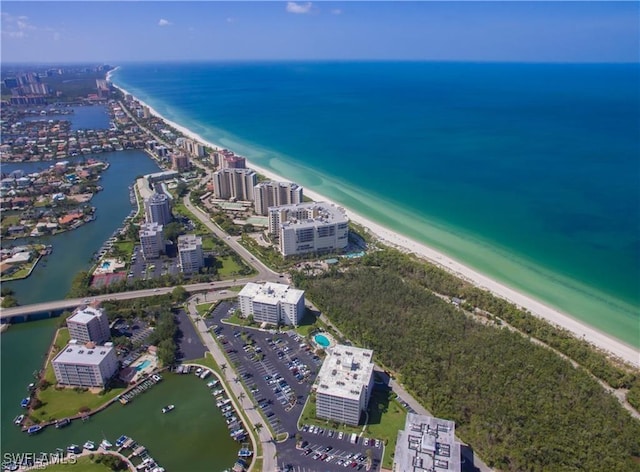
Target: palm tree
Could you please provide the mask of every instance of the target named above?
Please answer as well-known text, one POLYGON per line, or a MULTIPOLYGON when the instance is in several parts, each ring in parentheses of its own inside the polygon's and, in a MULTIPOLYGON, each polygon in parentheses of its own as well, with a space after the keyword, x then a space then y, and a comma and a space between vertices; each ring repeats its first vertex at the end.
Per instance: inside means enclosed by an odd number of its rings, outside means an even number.
POLYGON ((238 397, 240 401, 241 403, 242 401, 246 396, 244 392, 240 392, 240 395, 239 393, 238 397))
POLYGON ((296 446, 299 446, 302 441, 302 436, 300 432, 297 432, 295 435, 296 442, 296 446))
POLYGON ((226 363, 224 363, 220 365, 220 367, 223 373, 224 373, 227 367, 226 363))
POLYGON ((259 433, 262 428, 263 428, 263 424, 259 422, 254 424, 254 428, 257 433, 259 433))
POLYGON ((372 464, 372 460, 373 454, 371 449, 367 449, 365 452, 367 459, 367 465, 366 467, 368 471, 371 468, 372 464))

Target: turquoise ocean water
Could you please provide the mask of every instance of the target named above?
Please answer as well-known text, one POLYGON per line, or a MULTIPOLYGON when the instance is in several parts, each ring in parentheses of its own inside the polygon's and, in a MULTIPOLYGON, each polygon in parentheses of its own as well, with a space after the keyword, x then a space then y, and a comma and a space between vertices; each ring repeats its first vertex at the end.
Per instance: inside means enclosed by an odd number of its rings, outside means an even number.
POLYGON ((638 64, 523 64, 402 62, 318 63, 294 62, 286 63, 212 63, 126 64, 113 74, 112 80, 155 108, 161 115, 186 127, 210 141, 229 148, 258 164, 316 191, 373 220, 435 248, 472 267, 565 312, 635 347, 640 347, 640 103, 640 69, 638 64))

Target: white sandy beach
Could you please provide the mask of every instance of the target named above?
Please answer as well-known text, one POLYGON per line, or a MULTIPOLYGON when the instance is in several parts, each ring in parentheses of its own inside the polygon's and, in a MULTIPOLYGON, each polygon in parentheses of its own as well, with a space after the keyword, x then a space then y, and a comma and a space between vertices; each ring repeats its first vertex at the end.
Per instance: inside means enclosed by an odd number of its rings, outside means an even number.
MULTIPOLYGON (((469 282, 517 305, 546 320, 553 324, 573 332, 577 337, 585 340, 636 367, 640 367, 640 351, 589 326, 565 313, 561 312, 517 291, 506 286, 423 244, 410 239, 362 216, 345 207, 348 218, 363 226, 383 242, 404 251, 412 253, 437 265, 444 268, 469 282)), ((206 145, 218 149, 222 147, 204 139, 190 130, 164 117, 146 103, 136 98, 143 105, 149 107, 150 112, 165 121, 171 126, 185 135, 206 145)), ((281 181, 291 181, 270 171, 252 164, 247 160, 248 165, 253 169, 271 179, 281 181)), ((303 188, 305 195, 316 201, 323 201, 331 203, 337 206, 343 206, 307 188, 303 188)), ((123 89, 116 86, 125 93, 130 93, 123 89)))

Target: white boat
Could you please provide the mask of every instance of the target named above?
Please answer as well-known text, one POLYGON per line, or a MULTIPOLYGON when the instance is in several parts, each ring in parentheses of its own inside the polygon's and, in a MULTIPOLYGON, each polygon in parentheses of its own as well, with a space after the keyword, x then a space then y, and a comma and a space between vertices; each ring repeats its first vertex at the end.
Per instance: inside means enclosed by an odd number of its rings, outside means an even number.
POLYGON ((100 446, 101 447, 106 450, 110 449, 113 446, 106 438, 101 441, 100 446))
POLYGON ((162 409, 162 413, 167 413, 171 411, 175 408, 175 405, 172 404, 167 406, 163 408, 162 409))
POLYGON ((95 450, 95 444, 94 442, 89 440, 84 443, 83 448, 89 450, 95 450))
POLYGON ((25 416, 26 415, 22 414, 18 416, 14 419, 14 424, 19 425, 21 425, 22 421, 24 420, 25 416))

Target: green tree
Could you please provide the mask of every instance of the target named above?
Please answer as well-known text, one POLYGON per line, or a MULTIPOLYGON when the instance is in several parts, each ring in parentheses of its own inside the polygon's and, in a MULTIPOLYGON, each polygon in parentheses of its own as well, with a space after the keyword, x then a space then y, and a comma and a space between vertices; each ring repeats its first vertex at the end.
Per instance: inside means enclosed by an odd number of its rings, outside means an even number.
POLYGON ((178 303, 182 303, 183 302, 187 299, 189 295, 185 288, 181 286, 176 286, 171 293, 171 296, 174 302, 178 303))

